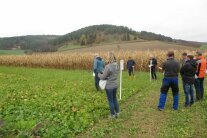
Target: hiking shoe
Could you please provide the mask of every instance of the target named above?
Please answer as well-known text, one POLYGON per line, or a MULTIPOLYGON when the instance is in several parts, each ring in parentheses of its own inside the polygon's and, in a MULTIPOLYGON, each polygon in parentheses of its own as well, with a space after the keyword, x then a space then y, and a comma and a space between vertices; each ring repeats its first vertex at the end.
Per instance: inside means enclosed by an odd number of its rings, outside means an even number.
POLYGON ((116 115, 116 118, 118 118, 120 117, 120 113, 116 113, 115 117, 116 115))
POLYGON ((111 119, 115 119, 116 117, 116 115, 109 115, 108 118, 111 119))
POLYGON ((184 104, 186 105, 183 107, 187 108, 190 107, 190 103, 189 105, 184 104))
POLYGON ((190 105, 191 106, 195 103, 193 102, 191 102, 190 105))
POLYGON ((162 109, 158 107, 158 111, 163 111, 165 109, 162 109))

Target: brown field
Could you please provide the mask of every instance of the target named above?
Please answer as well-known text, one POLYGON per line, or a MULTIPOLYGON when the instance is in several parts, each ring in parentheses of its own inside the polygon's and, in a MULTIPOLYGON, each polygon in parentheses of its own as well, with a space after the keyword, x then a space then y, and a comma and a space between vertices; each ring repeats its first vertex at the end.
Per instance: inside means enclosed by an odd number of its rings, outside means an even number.
POLYGON ((146 42, 135 42, 116 44, 97 46, 86 48, 70 50, 62 52, 49 53, 45 54, 20 55, 4 55, 0 56, 0 65, 13 66, 35 67, 46 68, 70 69, 77 69, 92 70, 93 63, 94 53, 99 53, 107 63, 107 56, 109 51, 114 51, 116 57, 118 62, 121 58, 126 62, 129 56, 133 58, 137 64, 136 69, 138 71, 146 71, 149 69, 148 65, 149 57, 152 53, 158 60, 158 66, 160 66, 165 59, 166 61, 166 52, 169 50, 174 50, 177 59, 180 60, 182 53, 187 51, 192 52, 197 50, 196 48, 178 45, 172 44, 156 41, 146 42))
POLYGON ((181 45, 174 44, 172 43, 168 43, 157 41, 144 41, 137 42, 137 41, 135 42, 124 43, 116 44, 109 44, 94 46, 89 47, 85 48, 76 49, 64 51, 64 53, 77 53, 82 52, 80 53, 87 52, 95 52, 108 51, 118 51, 122 50, 127 51, 138 51, 155 50, 194 50, 198 49, 198 48, 181 45))
MULTIPOLYGON (((13 66, 35 67, 46 68, 53 68, 64 69, 77 70, 75 69, 82 70, 92 70, 94 54, 93 52, 87 52, 82 53, 62 53, 44 54, 24 55, 19 56, 17 55, 10 55, 0 56, 0 65, 13 66)), ((129 56, 130 56, 134 59, 137 64, 136 69, 138 71, 146 71, 149 69, 148 66, 149 57, 151 54, 155 56, 157 58, 158 62, 158 66, 160 66, 165 59, 166 61, 166 50, 154 50, 152 51, 144 51, 146 52, 140 51, 126 51, 114 52, 118 62, 121 58, 122 59, 126 62, 129 56)), ((176 59, 180 60, 182 52, 189 52, 186 50, 173 50, 175 51, 176 59)), ((108 52, 98 52, 105 61, 107 64, 107 60, 108 52)))

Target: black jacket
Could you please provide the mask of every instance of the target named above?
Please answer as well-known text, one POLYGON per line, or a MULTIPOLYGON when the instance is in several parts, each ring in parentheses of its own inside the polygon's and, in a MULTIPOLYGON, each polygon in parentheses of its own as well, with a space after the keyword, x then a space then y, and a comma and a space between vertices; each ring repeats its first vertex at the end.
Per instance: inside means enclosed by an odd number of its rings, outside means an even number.
POLYGON ((186 62, 183 66, 180 71, 180 73, 184 82, 189 84, 193 84, 195 80, 196 68, 197 64, 195 60, 188 60, 190 61, 186 61, 186 62))
POLYGON ((169 78, 174 77, 178 77, 178 74, 180 69, 180 65, 178 61, 177 61, 173 58, 168 58, 167 61, 166 61, 163 63, 162 68, 164 72, 164 77, 168 77, 166 78, 171 77, 169 78))
POLYGON ((156 67, 157 65, 157 60, 154 58, 152 58, 151 60, 150 58, 149 65, 152 64, 152 67, 156 67), (152 62, 152 63, 151 64, 151 62, 152 62))
POLYGON ((127 63, 127 69, 132 69, 134 65, 135 67, 135 63, 136 64, 134 60, 128 60, 127 63))

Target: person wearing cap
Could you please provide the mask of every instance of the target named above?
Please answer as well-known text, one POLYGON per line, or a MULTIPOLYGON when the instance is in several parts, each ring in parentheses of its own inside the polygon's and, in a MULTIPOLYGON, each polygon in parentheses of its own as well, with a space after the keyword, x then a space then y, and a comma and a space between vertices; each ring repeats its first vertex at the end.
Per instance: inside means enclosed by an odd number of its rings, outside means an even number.
POLYGON ((150 55, 149 66, 150 67, 152 80, 157 80, 156 70, 157 62, 156 58, 152 55, 150 55))
POLYGON ((98 73, 102 73, 104 69, 105 64, 102 58, 97 54, 94 55, 93 69, 95 76, 95 86, 98 92, 99 91, 100 91, 99 83, 100 79, 98 76, 98 73))
POLYGON ((204 87, 203 85, 206 72, 206 60, 204 56, 203 56, 201 52, 196 52, 196 56, 195 61, 197 62, 196 77, 194 85, 195 85, 196 93, 196 99, 197 101, 202 100, 203 100, 204 96, 204 87))
POLYGON ((185 63, 182 67, 180 71, 180 73, 182 77, 184 89, 185 97, 185 107, 187 107, 191 106, 194 102, 194 88, 193 86, 195 79, 196 70, 197 64, 193 58, 194 58, 192 54, 188 54, 185 63))
POLYGON ((130 57, 129 58, 127 62, 127 67, 130 79, 133 74, 133 78, 135 74, 134 73, 135 66, 136 64, 134 60, 130 57))
POLYGON ((176 110, 178 109, 179 92, 178 81, 178 74, 180 69, 180 65, 179 62, 174 59, 174 53, 173 51, 169 51, 167 54, 167 60, 161 65, 163 66, 159 68, 164 71, 164 76, 162 84, 160 97, 158 105, 158 110, 162 111, 163 109, 164 111, 165 102, 166 104, 167 94, 170 87, 172 89, 173 97, 173 109, 176 110))

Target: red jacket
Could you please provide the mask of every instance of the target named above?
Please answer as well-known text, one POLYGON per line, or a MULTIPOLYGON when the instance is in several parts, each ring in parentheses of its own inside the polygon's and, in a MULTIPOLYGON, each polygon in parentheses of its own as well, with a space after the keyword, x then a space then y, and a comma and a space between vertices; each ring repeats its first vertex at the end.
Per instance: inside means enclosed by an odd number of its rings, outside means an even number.
POLYGON ((205 78, 206 70, 206 59, 202 56, 201 56, 196 59, 197 65, 197 69, 196 73, 199 79, 200 78, 205 78))

